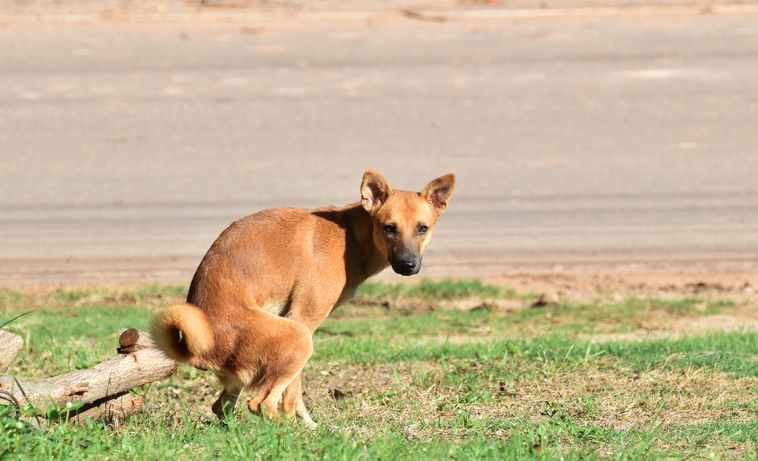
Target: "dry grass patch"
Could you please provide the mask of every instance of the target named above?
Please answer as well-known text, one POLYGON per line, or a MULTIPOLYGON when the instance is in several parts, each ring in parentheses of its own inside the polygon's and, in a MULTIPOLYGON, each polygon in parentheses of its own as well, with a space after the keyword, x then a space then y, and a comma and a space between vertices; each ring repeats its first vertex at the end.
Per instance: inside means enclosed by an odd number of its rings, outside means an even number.
MULTIPOLYGON (((511 437, 517 433, 523 435, 529 432, 525 425, 557 424, 573 428, 592 428, 617 433, 643 433, 654 425, 663 424, 664 430, 721 422, 755 423, 758 397, 758 377, 735 378, 731 375, 700 368, 672 369, 656 369, 639 373, 631 369, 617 366, 614 359, 597 359, 580 367, 568 365, 556 371, 537 369, 527 380, 517 376, 508 384, 497 379, 486 379, 476 385, 480 393, 474 394, 469 383, 446 379, 451 370, 437 361, 408 362, 364 365, 320 364, 310 370, 305 386, 314 417, 325 423, 336 420, 348 420, 351 433, 367 437, 404 427, 412 438, 432 440, 438 437, 467 437, 471 429, 485 430, 495 437, 511 437)), ((609 453, 618 448, 618 441, 597 439, 589 442, 593 449, 609 453)), ((659 448, 694 449, 687 441, 658 440, 654 446, 659 448)), ((714 436, 711 443, 719 443, 719 436, 714 436)))

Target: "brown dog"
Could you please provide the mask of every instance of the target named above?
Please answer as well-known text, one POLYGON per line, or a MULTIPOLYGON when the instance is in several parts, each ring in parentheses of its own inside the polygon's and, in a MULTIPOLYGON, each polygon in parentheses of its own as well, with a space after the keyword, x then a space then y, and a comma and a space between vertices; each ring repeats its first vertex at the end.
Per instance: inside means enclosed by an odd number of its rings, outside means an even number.
POLYGON ((368 278, 390 265, 399 275, 413 275, 419 273, 423 251, 431 238, 433 225, 444 211, 453 192, 455 177, 451 174, 434 180, 420 193, 393 190, 382 176, 372 171, 366 171, 361 187, 361 201, 342 208, 333 207, 310 210, 291 208, 276 208, 262 211, 235 222, 221 234, 209 250, 194 275, 186 303, 168 307, 154 317, 151 330, 159 347, 175 359, 216 373, 223 387, 222 394, 213 406, 214 413, 223 418, 225 406, 234 405, 241 391, 257 387, 259 391, 249 404, 250 410, 278 418, 277 405, 288 416, 297 415, 310 425, 315 426, 303 405, 300 372, 313 351, 311 334, 333 309, 354 296, 358 286, 368 278))

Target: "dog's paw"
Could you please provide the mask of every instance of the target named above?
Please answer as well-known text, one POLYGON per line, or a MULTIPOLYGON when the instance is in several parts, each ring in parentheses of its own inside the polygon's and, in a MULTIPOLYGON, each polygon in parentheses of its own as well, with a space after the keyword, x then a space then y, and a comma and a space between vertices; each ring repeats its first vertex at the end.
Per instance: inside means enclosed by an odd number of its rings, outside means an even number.
POLYGON ((307 421, 304 421, 304 423, 308 429, 314 430, 317 429, 318 425, 318 424, 311 420, 307 421))
POLYGON ((315 430, 318 426, 318 424, 313 421, 310 416, 306 411, 302 411, 297 414, 300 418, 302 424, 303 424, 310 429, 315 430))

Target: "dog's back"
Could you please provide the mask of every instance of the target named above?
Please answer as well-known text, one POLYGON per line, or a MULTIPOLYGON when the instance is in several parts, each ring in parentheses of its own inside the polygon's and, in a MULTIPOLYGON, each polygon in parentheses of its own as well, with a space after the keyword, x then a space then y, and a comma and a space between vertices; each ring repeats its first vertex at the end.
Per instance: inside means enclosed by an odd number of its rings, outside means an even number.
POLYGON ((368 251, 361 251, 362 255, 355 255, 355 250, 347 250, 348 242, 356 240, 354 232, 365 232, 361 227, 352 225, 360 220, 357 216, 363 211, 357 203, 344 208, 333 207, 311 210, 292 208, 276 208, 262 211, 232 223, 212 245, 195 273, 188 295, 188 301, 204 310, 214 322, 223 322, 238 309, 258 308, 275 315, 286 315, 292 306, 305 303, 331 306, 352 286, 356 286, 372 274, 360 274, 360 260, 368 251), (306 299, 317 295, 321 299, 306 299))

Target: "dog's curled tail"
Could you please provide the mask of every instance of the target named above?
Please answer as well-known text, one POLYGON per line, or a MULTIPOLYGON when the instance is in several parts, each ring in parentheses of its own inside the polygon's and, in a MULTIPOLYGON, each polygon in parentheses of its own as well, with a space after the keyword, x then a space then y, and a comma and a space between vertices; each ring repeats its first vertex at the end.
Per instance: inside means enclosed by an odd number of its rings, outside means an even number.
POLYGON ((163 351, 170 357, 178 361, 188 363, 194 366, 203 366, 202 356, 208 354, 213 349, 215 341, 208 319, 205 313, 195 305, 187 303, 168 306, 160 311, 153 317, 150 327, 150 332, 157 347, 163 351))

